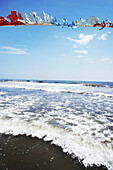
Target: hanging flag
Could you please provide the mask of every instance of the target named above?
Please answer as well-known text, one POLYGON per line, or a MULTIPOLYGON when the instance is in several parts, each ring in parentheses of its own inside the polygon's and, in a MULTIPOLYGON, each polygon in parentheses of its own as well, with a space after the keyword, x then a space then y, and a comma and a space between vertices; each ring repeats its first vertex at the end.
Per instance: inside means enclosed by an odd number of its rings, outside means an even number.
POLYGON ((80 20, 73 21, 70 23, 69 24, 66 18, 64 18, 62 19, 62 23, 59 23, 56 18, 57 17, 53 18, 52 16, 50 17, 47 13, 46 14, 43 10, 44 22, 40 16, 40 13, 38 16, 37 13, 34 11, 33 10, 31 16, 32 14, 33 19, 29 17, 29 16, 26 12, 25 15, 26 20, 24 20, 22 16, 18 11, 18 13, 15 11, 11 11, 11 15, 10 13, 7 17, 10 21, 9 21, 3 17, 1 15, 0 18, 0 26, 21 26, 19 25, 28 26, 36 25, 39 26, 39 25, 46 26, 60 26, 65 27, 63 26, 72 27, 72 29, 74 29, 78 27, 84 27, 82 28, 89 27, 100 27, 99 31, 100 30, 101 30, 106 27, 113 28, 113 23, 111 21, 107 20, 106 20, 101 22, 100 23, 98 18, 94 16, 90 19, 90 23, 87 18, 85 21, 83 18, 80 18, 80 20))

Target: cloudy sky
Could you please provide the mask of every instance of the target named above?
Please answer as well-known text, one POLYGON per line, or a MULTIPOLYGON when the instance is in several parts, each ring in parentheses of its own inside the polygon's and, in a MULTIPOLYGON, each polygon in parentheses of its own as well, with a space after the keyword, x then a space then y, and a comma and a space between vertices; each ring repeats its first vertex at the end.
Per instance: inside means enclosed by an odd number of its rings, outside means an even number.
MULTIPOLYGON (((113 45, 113 28, 104 28, 103 30, 99 30, 99 28, 78 28, 74 29, 70 28, 65 28, 54 26, 49 27, 41 26, 21 26, 19 27, 0 27, 0 78, 32 79, 61 80, 80 80, 103 81, 113 81, 113 51, 112 53, 113 45)), ((62 18, 67 18, 68 22, 79 20, 81 18, 86 19, 91 20, 92 16, 98 17, 100 22, 107 19, 113 22, 113 11, 112 13, 113 1, 111 0, 69 0, 59 0, 55 1, 49 0, 48 1, 44 0, 39 1, 35 0, 34 1, 28 0, 21 0, 17 1, 13 0, 3 0, 0 5, 0 16, 7 17, 13 9, 14 10, 19 11, 25 20, 25 11, 32 18, 31 14, 32 10, 36 11, 40 16, 43 20, 43 11, 47 13, 51 16, 56 17, 59 22, 62 22, 62 18)))

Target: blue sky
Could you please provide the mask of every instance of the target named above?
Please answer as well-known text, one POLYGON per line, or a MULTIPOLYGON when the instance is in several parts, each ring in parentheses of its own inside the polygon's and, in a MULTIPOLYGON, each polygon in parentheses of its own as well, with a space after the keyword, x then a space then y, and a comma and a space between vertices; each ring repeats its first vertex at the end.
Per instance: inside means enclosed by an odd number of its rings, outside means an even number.
MULTIPOLYGON (((113 45, 113 28, 105 28, 99 32, 99 28, 84 28, 82 31, 80 27, 75 29, 69 28, 65 28, 54 26, 21 26, 19 27, 0 27, 0 78, 28 79, 65 80, 78 80, 101 81, 113 81, 113 51, 112 53, 113 45)), ((47 13, 51 16, 56 17, 60 23, 64 17, 70 22, 81 18, 86 19, 90 19, 94 16, 98 17, 101 23, 104 20, 108 19, 113 22, 113 1, 111 0, 59 0, 55 1, 49 0, 48 1, 44 0, 39 1, 37 0, 32 1, 30 0, 21 0, 17 1, 13 0, 5 0, 0 2, 0 16, 7 17, 13 9, 14 10, 19 11, 25 20, 24 12, 30 15, 33 9, 38 14, 40 13, 41 18, 43 19, 43 11, 47 13)))

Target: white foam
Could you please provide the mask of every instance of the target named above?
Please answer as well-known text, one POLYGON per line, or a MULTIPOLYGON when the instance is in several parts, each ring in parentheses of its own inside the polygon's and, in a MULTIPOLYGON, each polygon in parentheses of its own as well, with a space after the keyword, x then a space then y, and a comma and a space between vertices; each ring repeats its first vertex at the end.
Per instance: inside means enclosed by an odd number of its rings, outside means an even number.
POLYGON ((26 82, 12 82, 8 81, 10 82, 0 82, 0 86, 1 88, 5 87, 12 88, 17 88, 29 90, 39 90, 51 92, 65 92, 74 93, 83 94, 81 93, 92 95, 98 96, 113 97, 113 90, 112 88, 100 87, 99 88, 97 87, 85 86, 82 84, 63 84, 47 83, 42 83, 26 82))
MULTIPOLYGON (((3 95, 0 96, 0 102, 2 105, 2 109, 0 109, 0 133, 13 134, 13 135, 24 134, 38 137, 39 138, 44 138, 45 141, 52 141, 52 143, 58 146, 62 147, 63 151, 78 157, 79 159, 83 159, 83 162, 85 166, 96 164, 97 166, 102 164, 106 166, 109 170, 113 170, 113 130, 107 127, 113 127, 113 121, 109 120, 113 119, 112 112, 113 103, 111 98, 101 97, 103 95, 95 95, 91 96, 79 95, 73 94, 75 95, 60 94, 56 92, 63 91, 76 91, 80 92, 83 91, 91 93, 103 93, 103 87, 98 89, 98 88, 89 87, 85 87, 78 85, 51 84, 44 83, 46 84, 26 82, 8 82, 4 83, 0 83, 0 88, 24 88, 28 90, 35 90, 39 89, 46 90, 50 91, 50 93, 46 93, 47 97, 46 99, 42 92, 41 95, 32 92, 28 93, 18 93, 14 96, 12 91, 11 95, 3 95), (96 114, 96 112, 100 113, 102 114, 96 114), (51 93, 53 91, 56 93, 51 93), (34 111, 31 110, 34 109, 34 111)), ((112 94, 111 89, 106 89, 105 94, 112 94)))
POLYGON ((107 166, 109 170, 112 170, 113 168, 113 152, 112 147, 106 145, 97 140, 97 138, 92 138, 90 135, 90 133, 87 133, 87 135, 78 133, 75 132, 77 131, 68 131, 68 129, 63 129, 55 127, 54 127, 51 125, 42 120, 40 120, 29 123, 26 121, 22 119, 17 118, 13 118, 8 121, 2 119, 1 121, 0 119, 0 133, 3 133, 16 135, 21 134, 31 135, 33 137, 44 138, 42 137, 47 136, 43 139, 46 141, 51 141, 52 139, 52 143, 58 146, 61 146, 64 152, 68 152, 70 154, 74 154, 74 155, 79 157, 79 159, 84 159, 83 162, 87 167, 88 164, 92 165, 94 164, 98 165, 102 165, 100 164, 107 166))
POLYGON ((0 92, 0 95, 2 95, 6 94, 6 92, 0 92))

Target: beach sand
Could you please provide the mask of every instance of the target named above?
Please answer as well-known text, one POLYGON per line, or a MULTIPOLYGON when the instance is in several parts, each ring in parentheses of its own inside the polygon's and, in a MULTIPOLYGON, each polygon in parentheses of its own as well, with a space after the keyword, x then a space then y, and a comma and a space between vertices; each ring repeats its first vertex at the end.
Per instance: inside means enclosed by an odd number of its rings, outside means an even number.
POLYGON ((92 170, 107 170, 107 168, 103 166, 97 167, 98 166, 89 167, 85 168, 83 164, 80 162, 79 162, 77 158, 74 158, 74 159, 69 155, 63 152, 61 148, 51 144, 50 142, 45 142, 35 137, 34 138, 30 136, 21 135, 15 136, 10 135, 0 134, 0 170, 85 170, 83 169, 92 170))

